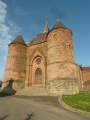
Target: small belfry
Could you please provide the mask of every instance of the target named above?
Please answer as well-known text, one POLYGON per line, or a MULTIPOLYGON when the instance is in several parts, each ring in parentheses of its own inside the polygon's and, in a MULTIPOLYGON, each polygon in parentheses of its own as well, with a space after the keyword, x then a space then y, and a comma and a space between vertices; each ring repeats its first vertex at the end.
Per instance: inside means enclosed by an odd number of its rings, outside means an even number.
MULTIPOLYGON (((76 64, 75 62, 73 45, 72 38, 72 30, 68 29, 61 23, 59 19, 58 19, 52 29, 50 31, 49 29, 47 20, 44 28, 41 33, 34 37, 32 41, 28 42, 28 43, 24 41, 22 36, 20 33, 9 45, 9 46, 6 64, 3 83, 2 89, 3 89, 7 86, 8 86, 10 80, 14 80, 12 86, 15 91, 17 91, 27 86, 33 89, 35 89, 32 87, 40 86, 45 90, 47 95, 52 95, 71 94, 75 94, 77 93, 84 88, 90 88, 88 87, 83 87, 83 75, 82 77, 83 71, 82 66, 76 64)), ((87 68, 83 69, 86 70, 86 69, 87 68)))

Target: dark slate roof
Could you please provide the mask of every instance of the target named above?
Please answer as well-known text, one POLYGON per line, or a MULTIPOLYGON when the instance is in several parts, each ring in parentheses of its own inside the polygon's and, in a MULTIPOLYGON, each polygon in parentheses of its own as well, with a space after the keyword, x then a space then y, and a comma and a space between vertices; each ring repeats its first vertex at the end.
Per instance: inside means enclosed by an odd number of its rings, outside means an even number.
POLYGON ((82 67, 82 71, 85 72, 90 72, 90 66, 86 67, 82 67))
POLYGON ((60 21, 59 19, 58 19, 53 28, 53 29, 62 28, 66 28, 60 21))
POLYGON ((8 45, 12 44, 16 44, 17 43, 21 44, 26 45, 23 39, 21 34, 20 34, 8 45))
POLYGON ((29 43, 29 46, 41 43, 48 41, 46 40, 47 34, 48 33, 42 33, 38 35, 29 43))

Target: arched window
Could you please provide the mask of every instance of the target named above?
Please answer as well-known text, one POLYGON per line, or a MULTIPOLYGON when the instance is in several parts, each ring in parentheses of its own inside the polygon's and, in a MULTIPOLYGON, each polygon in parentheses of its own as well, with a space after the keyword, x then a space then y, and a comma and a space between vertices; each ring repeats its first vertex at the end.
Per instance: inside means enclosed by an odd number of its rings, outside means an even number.
POLYGON ((42 82, 42 70, 39 68, 37 68, 35 72, 35 84, 41 84, 42 82))
POLYGON ((41 62, 41 58, 37 58, 36 61, 37 64, 40 64, 41 62))

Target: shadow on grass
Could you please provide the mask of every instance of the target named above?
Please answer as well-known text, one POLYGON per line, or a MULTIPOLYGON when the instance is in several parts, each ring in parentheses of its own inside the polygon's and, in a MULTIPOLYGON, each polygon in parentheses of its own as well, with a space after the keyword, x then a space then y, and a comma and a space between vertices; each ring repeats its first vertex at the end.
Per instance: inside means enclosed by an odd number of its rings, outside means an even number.
POLYGON ((17 91, 13 89, 12 86, 14 80, 11 79, 9 82, 8 86, 4 87, 1 91, 0 93, 0 97, 10 96, 15 94, 16 92, 17 91))
POLYGON ((28 117, 24 120, 32 120, 32 118, 36 115, 33 113, 29 114, 27 114, 28 117))
POLYGON ((6 119, 9 115, 7 115, 3 117, 0 117, 0 120, 2 120, 6 119))

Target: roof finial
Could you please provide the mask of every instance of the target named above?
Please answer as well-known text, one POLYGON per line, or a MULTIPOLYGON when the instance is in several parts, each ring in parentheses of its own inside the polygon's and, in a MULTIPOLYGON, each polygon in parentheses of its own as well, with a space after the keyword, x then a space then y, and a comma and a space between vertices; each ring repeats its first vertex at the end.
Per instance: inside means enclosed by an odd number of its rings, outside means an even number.
POLYGON ((46 23, 48 26, 47 16, 46 18, 46 23))
POLYGON ((21 32, 19 32, 19 35, 21 35, 21 32))
POLYGON ((59 19, 58 17, 57 22, 61 20, 59 19))
POLYGON ((42 29, 42 33, 48 33, 49 29, 48 27, 47 16, 46 19, 46 24, 43 30, 42 29))

